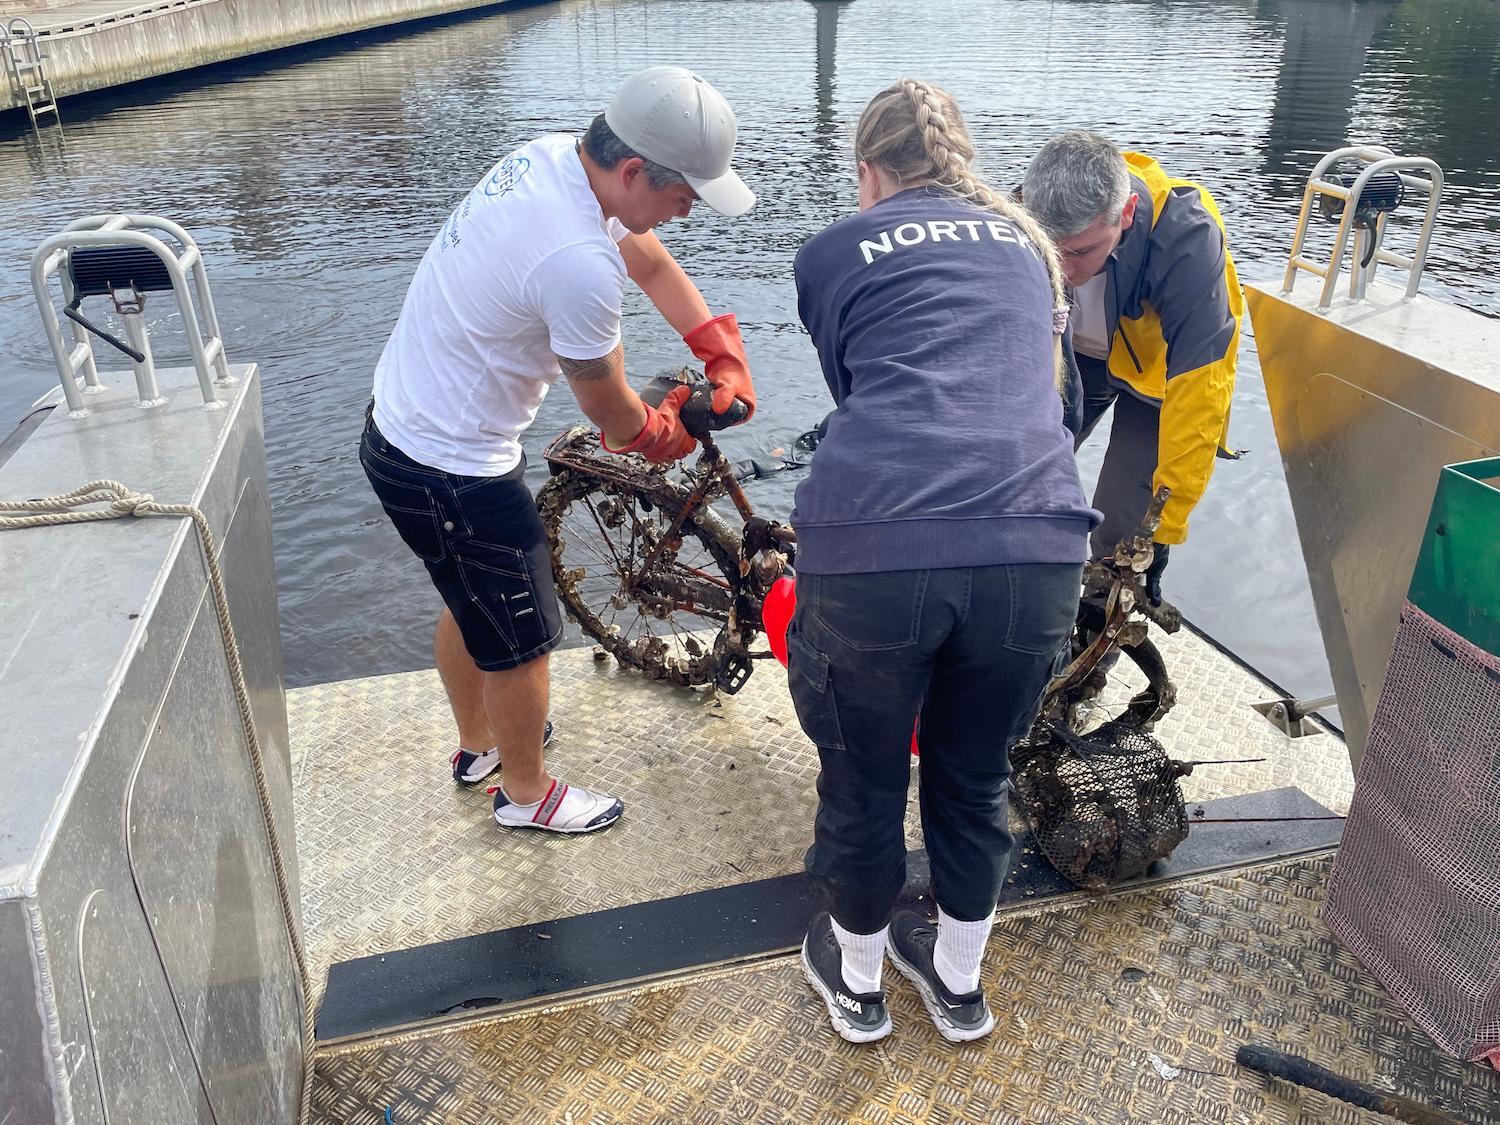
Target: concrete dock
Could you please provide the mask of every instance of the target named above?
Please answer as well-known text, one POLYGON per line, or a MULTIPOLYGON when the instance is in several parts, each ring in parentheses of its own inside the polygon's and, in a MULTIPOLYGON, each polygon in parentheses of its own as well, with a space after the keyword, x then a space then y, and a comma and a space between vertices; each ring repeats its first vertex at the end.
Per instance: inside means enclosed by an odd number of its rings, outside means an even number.
MULTIPOLYGON (((16 30, 13 21, 24 20, 34 29, 54 93, 59 98, 379 26, 479 8, 521 7, 538 0, 221 0, 0 0, 0 25, 16 30)), ((24 97, 14 73, 0 60, 0 112, 25 106, 24 97)))

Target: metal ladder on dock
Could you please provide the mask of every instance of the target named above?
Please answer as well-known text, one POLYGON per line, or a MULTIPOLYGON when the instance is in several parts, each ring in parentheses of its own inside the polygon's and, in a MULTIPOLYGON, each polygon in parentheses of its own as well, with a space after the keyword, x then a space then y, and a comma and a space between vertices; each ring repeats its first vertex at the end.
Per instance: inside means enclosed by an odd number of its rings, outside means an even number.
POLYGON ((50 79, 46 75, 44 63, 45 56, 34 28, 28 20, 22 17, 14 17, 8 25, 0 24, 0 55, 4 56, 6 68, 16 92, 24 101, 34 130, 40 135, 39 117, 50 112, 55 122, 60 126, 60 116, 50 79))

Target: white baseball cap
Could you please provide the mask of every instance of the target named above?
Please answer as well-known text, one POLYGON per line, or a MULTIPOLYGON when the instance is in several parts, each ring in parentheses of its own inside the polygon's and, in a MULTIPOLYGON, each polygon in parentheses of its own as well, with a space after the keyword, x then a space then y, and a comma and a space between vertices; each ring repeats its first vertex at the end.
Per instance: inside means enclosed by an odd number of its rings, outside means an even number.
POLYGON ((627 78, 604 113, 607 125, 625 144, 645 158, 681 174, 706 204, 727 217, 740 216, 754 204, 755 196, 730 166, 737 130, 735 115, 723 97, 702 77, 681 67, 661 66, 645 69, 627 78))

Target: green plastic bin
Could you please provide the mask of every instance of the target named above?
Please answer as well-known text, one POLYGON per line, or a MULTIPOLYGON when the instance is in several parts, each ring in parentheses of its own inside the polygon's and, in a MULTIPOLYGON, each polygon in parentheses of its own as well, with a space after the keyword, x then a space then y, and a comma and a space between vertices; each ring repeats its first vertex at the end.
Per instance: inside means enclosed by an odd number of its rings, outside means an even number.
POLYGON ((1448 465, 1442 471, 1407 599, 1445 626, 1491 655, 1500 656, 1500 457, 1448 465))

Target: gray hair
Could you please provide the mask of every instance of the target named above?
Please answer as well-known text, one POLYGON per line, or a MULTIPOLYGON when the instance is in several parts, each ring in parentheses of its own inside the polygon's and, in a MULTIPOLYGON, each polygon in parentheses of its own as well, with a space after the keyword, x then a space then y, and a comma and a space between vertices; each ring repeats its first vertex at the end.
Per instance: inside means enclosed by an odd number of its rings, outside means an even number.
POLYGON ((644 161, 644 169, 651 187, 657 190, 688 182, 682 174, 646 158, 623 142, 606 122, 605 116, 602 112, 594 118, 581 141, 582 148, 595 163, 606 170, 615 168, 622 161, 637 157, 644 161))
POLYGON ((1074 130, 1052 138, 1038 151, 1025 174, 1022 190, 1025 208, 1033 214, 1053 238, 1065 238, 1077 234, 1102 217, 1109 223, 1118 222, 1131 191, 1130 175, 1120 151, 1106 138, 1088 131, 1074 130))

